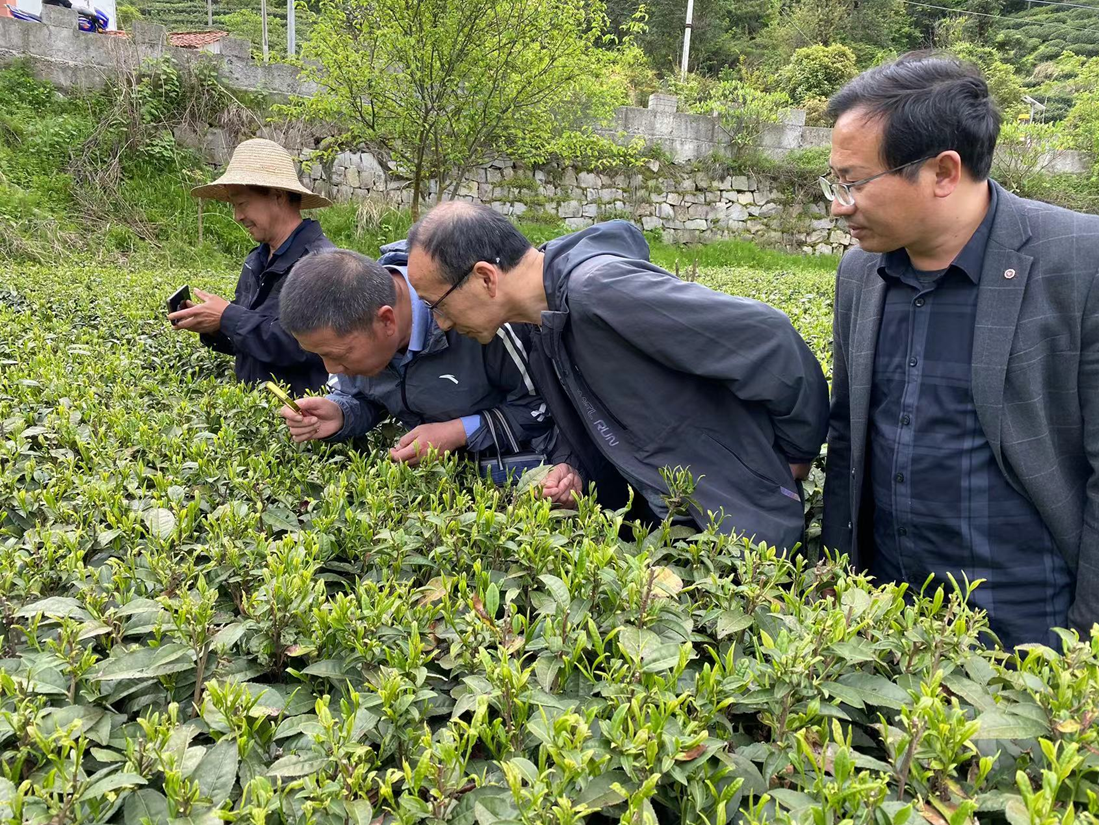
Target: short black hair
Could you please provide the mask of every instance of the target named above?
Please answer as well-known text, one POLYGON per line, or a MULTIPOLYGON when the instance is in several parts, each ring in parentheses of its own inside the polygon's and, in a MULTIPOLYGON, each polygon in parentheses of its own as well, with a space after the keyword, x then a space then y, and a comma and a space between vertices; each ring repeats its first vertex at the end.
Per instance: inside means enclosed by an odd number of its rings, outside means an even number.
MULTIPOLYGON (((989 175, 1000 128, 1001 118, 978 68, 951 56, 925 52, 914 52, 859 74, 830 99, 826 112, 833 119, 853 110, 864 110, 871 118, 880 118, 883 123, 882 156, 887 168, 893 168, 950 150, 958 152, 963 165, 976 180, 985 180, 989 175)), ((914 177, 918 172, 914 166, 905 172, 914 177)))
POLYGON ((304 257, 294 265, 281 290, 279 308, 281 326, 293 335, 329 329, 342 336, 373 327, 378 311, 384 306, 395 306, 397 296, 392 274, 373 259, 351 250, 332 249, 318 251, 304 257))
POLYGON ((476 263, 483 261, 494 263, 506 272, 514 268, 531 248, 531 243, 506 217, 484 205, 466 202, 451 201, 436 206, 412 227, 408 236, 408 249, 422 248, 438 265, 441 279, 452 285, 458 283, 471 271, 476 263))

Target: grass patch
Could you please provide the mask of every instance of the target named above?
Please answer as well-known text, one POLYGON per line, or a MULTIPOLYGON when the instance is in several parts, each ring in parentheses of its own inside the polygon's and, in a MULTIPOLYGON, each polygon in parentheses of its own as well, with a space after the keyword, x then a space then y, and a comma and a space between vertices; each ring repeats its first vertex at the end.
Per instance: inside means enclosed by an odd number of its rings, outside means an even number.
POLYGON ((779 272, 834 273, 839 263, 839 256, 813 256, 761 248, 749 241, 727 240, 702 245, 688 246, 660 243, 651 244, 651 260, 661 266, 673 272, 678 261, 681 272, 697 264, 700 269, 727 267, 737 267, 779 272))

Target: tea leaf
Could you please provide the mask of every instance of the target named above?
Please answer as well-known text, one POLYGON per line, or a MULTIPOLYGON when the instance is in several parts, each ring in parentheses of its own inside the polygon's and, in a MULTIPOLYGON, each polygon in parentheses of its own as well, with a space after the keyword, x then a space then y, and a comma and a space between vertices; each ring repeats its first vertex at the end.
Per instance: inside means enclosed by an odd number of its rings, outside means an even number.
POLYGON ((192 653, 189 648, 181 644, 169 644, 159 648, 140 648, 117 656, 113 656, 102 664, 98 674, 91 678, 101 681, 114 681, 126 679, 147 679, 184 671, 193 667, 192 653))
POLYGON ((230 796, 236 781, 238 766, 238 750, 237 743, 228 737, 222 737, 213 747, 209 749, 191 777, 198 785, 204 797, 208 798, 215 807, 220 806, 222 802, 230 796))
POLYGON ((1027 739, 1050 735, 1048 725, 1034 719, 1027 718, 999 709, 993 709, 980 714, 976 720, 980 726, 975 739, 1027 739))
POLYGON ((168 821, 168 814, 167 799, 158 791, 146 788, 142 788, 127 796, 124 807, 124 817, 125 825, 141 825, 145 821, 155 823, 168 821))
POLYGON ((75 618, 87 621, 90 617, 75 598, 53 596, 25 606, 16 611, 15 615, 21 617, 32 617, 40 614, 52 618, 75 618))
POLYGON ((166 540, 172 536, 177 526, 176 518, 171 511, 161 508, 153 508, 143 513, 143 518, 151 534, 158 539, 166 540))

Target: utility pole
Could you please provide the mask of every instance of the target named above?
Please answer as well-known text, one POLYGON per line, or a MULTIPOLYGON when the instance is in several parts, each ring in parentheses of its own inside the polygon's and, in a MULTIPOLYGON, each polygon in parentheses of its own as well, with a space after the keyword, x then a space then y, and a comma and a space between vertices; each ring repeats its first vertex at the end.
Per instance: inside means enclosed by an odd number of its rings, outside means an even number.
POLYGON ((267 4, 266 0, 261 0, 262 36, 262 54, 263 62, 267 63, 269 59, 268 26, 267 13, 267 4))
POLYGON ((212 5, 212 0, 206 0, 208 23, 208 28, 213 28, 212 5))
POLYGON ((295 0, 287 0, 287 57, 293 57, 296 52, 295 12, 295 0))
POLYGON ((693 15, 693 4, 694 0, 687 0, 687 7, 681 66, 681 79, 685 79, 688 71, 688 67, 690 46, 693 15))

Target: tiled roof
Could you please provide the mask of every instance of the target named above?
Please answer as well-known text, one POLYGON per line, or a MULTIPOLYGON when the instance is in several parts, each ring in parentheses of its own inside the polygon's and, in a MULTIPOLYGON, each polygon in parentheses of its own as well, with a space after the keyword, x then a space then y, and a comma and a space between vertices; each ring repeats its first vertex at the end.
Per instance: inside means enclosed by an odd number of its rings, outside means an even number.
POLYGON ((167 34, 170 45, 181 48, 194 49, 199 49, 217 42, 229 33, 223 31, 200 31, 196 32, 176 32, 167 34))

